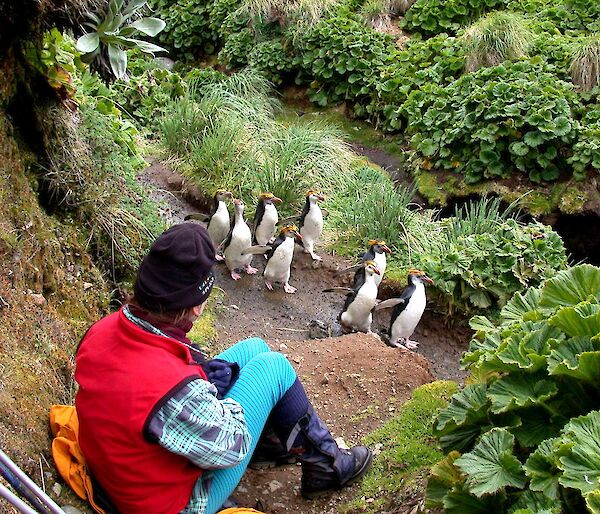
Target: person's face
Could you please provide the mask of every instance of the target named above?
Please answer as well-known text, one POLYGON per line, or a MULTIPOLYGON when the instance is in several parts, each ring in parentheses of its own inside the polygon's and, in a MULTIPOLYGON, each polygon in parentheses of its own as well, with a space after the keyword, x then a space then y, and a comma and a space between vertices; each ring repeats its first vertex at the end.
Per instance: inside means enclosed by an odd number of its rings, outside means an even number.
POLYGON ((208 300, 197 306, 192 307, 191 317, 191 321, 193 322, 199 318, 202 314, 206 306, 208 300))

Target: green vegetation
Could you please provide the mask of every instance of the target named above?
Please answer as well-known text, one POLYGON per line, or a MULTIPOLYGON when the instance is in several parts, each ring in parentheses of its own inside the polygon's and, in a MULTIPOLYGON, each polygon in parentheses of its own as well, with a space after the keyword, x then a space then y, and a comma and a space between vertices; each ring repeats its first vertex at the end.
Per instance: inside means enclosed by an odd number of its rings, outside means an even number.
POLYGON ((105 79, 109 76, 109 70, 118 80, 126 76, 128 56, 125 50, 134 48, 154 56, 155 53, 167 51, 164 48, 132 36, 136 36, 140 33, 149 36, 155 36, 165 28, 165 22, 157 18, 151 17, 136 18, 140 10, 146 5, 146 1, 133 1, 126 4, 124 0, 110 0, 104 12, 90 12, 86 13, 89 20, 84 24, 92 29, 77 40, 77 49, 82 53, 81 58, 83 62, 93 65, 105 79))
POLYGON ((433 0, 416 0, 405 16, 402 23, 407 28, 425 35, 433 36, 444 32, 451 33, 458 31, 461 27, 476 19, 485 12, 506 5, 506 0, 452 0, 444 2, 433 0))
POLYGON ((465 30, 462 37, 468 55, 467 59, 466 70, 471 72, 483 67, 496 66, 508 60, 515 60, 526 56, 532 36, 526 25, 522 16, 510 12, 496 11, 481 18, 465 30))
POLYGON ((496 323, 481 315, 471 319, 471 327, 477 332, 462 363, 471 373, 471 384, 453 396, 449 406, 438 415, 434 433, 448 456, 433 468, 428 487, 428 497, 432 505, 443 506, 449 512, 478 512, 485 509, 501 512, 527 508, 536 513, 540 508, 552 512, 583 512, 587 503, 592 512, 597 498, 600 454, 597 447, 599 414, 598 385, 600 364, 600 269, 590 265, 581 265, 559 273, 538 288, 515 294, 502 310, 496 323))
POLYGON ((448 381, 437 381, 414 389, 412 398, 401 406, 399 414, 364 439, 364 444, 379 450, 372 469, 361 483, 356 500, 342 507, 340 511, 345 513, 356 512, 378 513, 402 507, 406 500, 423 493, 425 477, 430 466, 439 460, 443 455, 433 443, 432 426, 438 410, 446 406, 449 398, 457 389, 456 383, 448 381))

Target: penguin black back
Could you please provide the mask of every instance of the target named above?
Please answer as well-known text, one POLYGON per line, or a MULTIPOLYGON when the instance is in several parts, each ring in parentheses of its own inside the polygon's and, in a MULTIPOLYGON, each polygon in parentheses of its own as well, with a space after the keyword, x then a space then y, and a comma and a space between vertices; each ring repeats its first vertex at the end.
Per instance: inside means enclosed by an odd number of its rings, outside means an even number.
POLYGON ((299 225, 302 226, 306 217, 310 210, 310 204, 311 206, 310 199, 310 195, 308 195, 307 194, 305 203, 299 219, 299 225))
POLYGON ((262 198, 260 198, 257 204, 254 219, 253 243, 256 244, 256 229, 260 224, 264 215, 265 211, 265 204, 262 198))
POLYGON ((404 301, 396 305, 392 311, 391 320, 392 323, 406 308, 409 302, 410 297, 412 296, 416 288, 414 284, 410 283, 402 292, 399 298, 400 298, 404 301))
POLYGON ((274 255, 276 249, 285 241, 286 237, 285 235, 279 234, 271 246, 271 248, 267 253, 266 255, 268 260, 269 259, 274 255))

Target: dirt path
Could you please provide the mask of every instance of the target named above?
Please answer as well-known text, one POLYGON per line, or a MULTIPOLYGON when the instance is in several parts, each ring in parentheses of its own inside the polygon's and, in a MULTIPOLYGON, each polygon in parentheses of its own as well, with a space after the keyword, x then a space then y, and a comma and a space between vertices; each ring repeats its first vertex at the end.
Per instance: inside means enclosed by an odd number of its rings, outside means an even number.
MULTIPOLYGON (((391 348, 375 338, 364 334, 355 334, 338 338, 308 339, 311 320, 318 320, 328 323, 336 319, 345 297, 321 291, 325 288, 341 284, 340 279, 332 277, 336 270, 350 262, 330 255, 320 249, 324 262, 315 264, 306 254, 298 253, 294 261, 290 283, 299 289, 295 295, 288 295, 281 290, 267 291, 261 278, 264 261, 263 256, 255 256, 252 264, 260 270, 256 276, 244 276, 237 282, 231 279, 224 265, 216 266, 217 285, 225 292, 217 311, 218 348, 225 348, 233 342, 246 337, 261 336, 273 349, 284 352, 294 365, 317 409, 336 437, 342 437, 348 445, 354 444, 393 415, 415 387, 437 378, 462 379, 464 375, 458 368, 458 359, 466 347, 468 336, 465 331, 455 332, 445 327, 445 321, 428 310, 413 337, 421 343, 417 353, 391 348)), ((300 470, 296 465, 274 470, 248 472, 234 495, 242 507, 257 507, 268 513, 337 513, 336 506, 352 497, 352 488, 316 502, 306 502, 298 495, 300 470)), ((185 188, 181 177, 157 161, 140 175, 140 181, 150 187, 152 197, 163 204, 162 213, 169 223, 181 222, 187 213, 197 211, 204 201, 199 192, 185 188)), ((389 312, 381 311, 374 319, 374 331, 384 330, 389 322, 389 312)))

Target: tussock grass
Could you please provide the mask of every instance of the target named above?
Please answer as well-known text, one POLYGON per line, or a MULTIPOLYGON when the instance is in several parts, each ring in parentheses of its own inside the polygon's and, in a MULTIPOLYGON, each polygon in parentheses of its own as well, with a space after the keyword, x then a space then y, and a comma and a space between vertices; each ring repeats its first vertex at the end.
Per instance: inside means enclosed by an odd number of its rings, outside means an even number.
POLYGON ((173 105, 161 123, 165 145, 169 152, 187 161, 187 175, 205 189, 225 187, 251 205, 262 191, 270 191, 284 200, 283 212, 301 208, 307 188, 322 189, 326 193, 336 189, 352 167, 355 157, 339 130, 324 122, 299 118, 287 119, 285 123, 277 122, 275 117, 280 107, 279 102, 271 96, 271 85, 258 75, 250 73, 242 77, 233 76, 224 81, 205 87, 200 98, 192 90, 188 98, 173 105), (198 130, 188 130, 195 126, 198 130))
POLYGON ((589 91, 595 87, 600 85, 600 34, 594 34, 584 40, 574 54, 572 63, 570 67, 570 72, 573 83, 579 86, 585 91, 589 91))
POLYGON ((425 479, 431 466, 443 458, 443 454, 436 444, 432 434, 433 423, 438 410, 446 406, 450 397, 457 391, 457 383, 449 381, 437 381, 414 389, 412 398, 401 407, 399 414, 387 422, 382 427, 365 437, 363 442, 371 448, 379 448, 379 452, 375 457, 372 468, 362 481, 355 500, 339 509, 341 513, 365 512, 369 513, 394 512, 402 507, 405 500, 425 495, 425 479))
POLYGON ((465 30, 462 36, 463 43, 467 52, 467 60, 465 68, 468 73, 483 67, 496 66, 504 61, 517 59, 526 56, 532 36, 523 17, 519 14, 505 11, 496 11, 481 18, 465 30))
POLYGON ((391 8, 389 0, 366 0, 362 6, 359 12, 360 15, 368 25, 377 30, 381 30, 389 27, 391 20, 391 8))
POLYGON ((289 25, 293 23, 304 26, 314 25, 323 17, 333 12, 340 4, 339 0, 245 0, 240 8, 240 12, 253 19, 258 19, 267 22, 276 22, 283 26, 289 25))

